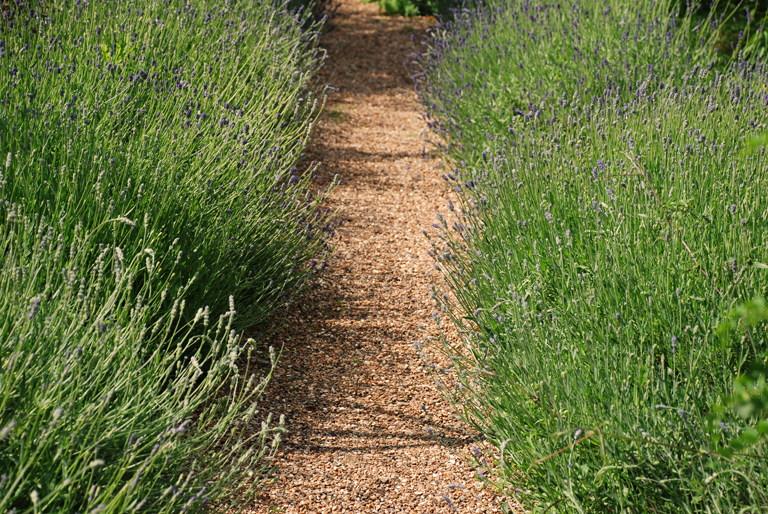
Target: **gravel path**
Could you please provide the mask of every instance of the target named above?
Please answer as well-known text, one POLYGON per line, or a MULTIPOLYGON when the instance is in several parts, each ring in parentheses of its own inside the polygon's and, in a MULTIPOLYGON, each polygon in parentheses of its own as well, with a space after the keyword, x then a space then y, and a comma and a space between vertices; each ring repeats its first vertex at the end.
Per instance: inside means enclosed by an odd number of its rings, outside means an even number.
POLYGON ((322 39, 329 56, 319 78, 339 89, 331 95, 308 152, 320 165, 320 184, 336 174, 344 180, 332 199, 342 221, 329 269, 318 288, 286 314, 285 327, 273 336, 270 344, 285 348, 280 363, 261 404, 278 413, 284 413, 289 431, 276 462, 279 477, 262 495, 253 512, 317 513, 334 512, 367 513, 500 512, 499 500, 475 478, 475 471, 464 463, 476 435, 462 428, 424 370, 413 344, 426 335, 420 325, 430 328, 433 305, 429 297, 427 242, 421 231, 435 221, 435 210, 445 210, 448 192, 437 163, 424 153, 422 121, 412 83, 402 64, 413 50, 412 35, 418 42, 431 20, 379 16, 377 6, 354 0, 341 0, 331 31, 322 39))

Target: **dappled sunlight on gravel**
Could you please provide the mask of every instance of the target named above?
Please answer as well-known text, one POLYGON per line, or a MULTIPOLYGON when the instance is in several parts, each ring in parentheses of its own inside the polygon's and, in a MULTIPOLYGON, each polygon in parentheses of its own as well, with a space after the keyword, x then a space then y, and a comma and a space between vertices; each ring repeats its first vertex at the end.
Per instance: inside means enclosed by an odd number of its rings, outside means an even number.
POLYGON ((418 41, 433 20, 393 18, 377 15, 377 6, 350 0, 342 2, 323 43, 329 54, 320 78, 339 90, 330 94, 324 114, 313 135, 308 156, 320 163, 319 180, 322 185, 336 175, 343 179, 331 202, 339 211, 339 238, 327 272, 317 288, 284 314, 283 328, 272 336, 270 344, 285 350, 262 405, 278 414, 284 412, 289 432, 277 460, 276 482, 266 490, 253 512, 417 512, 501 512, 493 490, 476 479, 476 471, 466 464, 472 445, 483 446, 478 434, 461 426, 426 372, 413 344, 425 337, 432 326, 428 246, 422 230, 431 228, 437 209, 445 211, 450 190, 442 179, 439 162, 429 156, 413 84, 403 64, 413 50, 411 35, 418 41))

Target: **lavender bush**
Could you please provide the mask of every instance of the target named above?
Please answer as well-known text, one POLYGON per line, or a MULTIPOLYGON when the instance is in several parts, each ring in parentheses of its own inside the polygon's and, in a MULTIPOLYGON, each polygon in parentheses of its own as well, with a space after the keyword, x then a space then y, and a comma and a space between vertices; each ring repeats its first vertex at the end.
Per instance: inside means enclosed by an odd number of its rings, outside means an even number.
POLYGON ((140 224, 147 218, 149 231, 162 240, 156 247, 159 268, 167 269, 179 259, 175 277, 179 286, 198 275, 189 294, 218 313, 224 312, 230 293, 244 302, 239 325, 261 322, 314 272, 313 259, 322 259, 330 229, 322 198, 307 192, 313 172, 301 173, 295 167, 319 108, 308 81, 319 64, 316 24, 302 30, 305 15, 290 13, 268 1, 252 3, 156 2, 119 3, 80 1, 17 6, 15 17, 5 22, 0 45, 0 65, 3 71, 0 87, 0 154, 13 156, 2 198, 52 219, 64 218, 63 233, 70 234, 79 222, 104 244, 120 244, 126 252, 139 251, 137 229, 107 220, 123 217, 140 224))
POLYGON ((715 46, 720 28, 733 14, 733 9, 719 15, 713 7, 706 18, 694 18, 695 5, 690 3, 686 14, 680 18, 677 11, 678 3, 672 0, 625 2, 597 0, 575 0, 553 3, 533 1, 489 1, 471 10, 456 11, 455 18, 438 26, 417 60, 417 88, 426 109, 429 125, 440 137, 439 145, 448 144, 453 160, 476 160, 486 146, 487 136, 507 135, 515 117, 544 117, 543 106, 554 100, 569 99, 576 93, 587 98, 602 95, 606 89, 618 91, 626 101, 637 81, 651 74, 668 84, 677 83, 682 75, 695 66, 706 67, 727 65, 730 54, 717 53, 715 46))
MULTIPOLYGON (((499 71, 510 65, 502 52, 493 59, 481 59, 479 45, 454 54, 422 57, 425 71, 420 89, 438 133, 446 138, 446 157, 454 169, 444 177, 459 195, 460 205, 451 207, 453 219, 440 219, 432 253, 454 295, 435 289, 439 322, 446 318, 459 328, 460 339, 438 338, 453 365, 437 372, 440 383, 461 414, 499 448, 501 459, 487 467, 481 454, 477 464, 495 472, 494 484, 535 512, 761 512, 768 494, 765 438, 752 437, 759 418, 716 408, 734 393, 734 379, 754 363, 767 361, 765 325, 730 338, 717 331, 721 314, 767 291, 768 245, 765 127, 768 74, 766 65, 744 62, 699 66, 700 45, 694 45, 690 65, 683 45, 675 68, 628 66, 626 75, 584 88, 573 75, 551 94, 544 89, 527 111, 510 116, 512 92, 505 102, 478 104, 510 77, 499 71), (457 93, 455 78, 472 71, 486 82, 457 93)), ((473 36, 484 42, 521 36, 502 23, 475 26, 473 36)))
POLYGON ((199 511, 216 501, 232 506, 249 500, 255 487, 261 483, 282 431, 282 420, 273 426, 256 403, 271 373, 248 370, 246 357, 254 347, 251 342, 243 342, 232 328, 236 315, 232 297, 229 311, 219 317, 211 317, 209 308, 196 309, 189 324, 181 320, 189 302, 185 290, 170 289, 169 275, 159 272, 154 241, 145 227, 136 228, 147 235, 136 253, 126 253, 118 246, 99 244, 79 225, 69 237, 62 230, 63 222, 26 214, 18 204, 3 204, 0 238, 5 251, 0 262, 0 324, 2 331, 2 379, 0 383, 0 511, 20 513, 57 512, 99 512, 103 513, 199 511), (162 308, 164 296, 173 304, 171 309, 162 308))
POLYGON ((243 505, 262 482, 283 427, 258 410, 256 403, 276 362, 261 372, 248 368, 255 341, 242 342, 235 329, 265 320, 275 308, 291 298, 320 266, 332 231, 323 195, 309 192, 313 171, 298 172, 299 158, 319 108, 309 80, 321 61, 315 47, 318 25, 271 2, 76 2, 17 3, 0 14, 0 210, 0 401, 0 510, 7 512, 182 512, 243 505), (236 316, 234 297, 243 305, 236 316))

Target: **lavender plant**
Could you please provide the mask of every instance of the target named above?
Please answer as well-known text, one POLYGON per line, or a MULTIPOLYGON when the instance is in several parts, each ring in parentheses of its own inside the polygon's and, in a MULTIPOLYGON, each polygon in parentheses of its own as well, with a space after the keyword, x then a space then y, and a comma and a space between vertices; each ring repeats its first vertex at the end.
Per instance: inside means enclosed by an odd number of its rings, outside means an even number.
POLYGON ((0 147, 5 164, 0 175, 0 308, 0 510, 11 512, 198 512, 217 502, 226 508, 248 501, 265 476, 283 426, 259 411, 256 403, 274 367, 260 373, 247 368, 254 341, 242 342, 234 329, 261 321, 299 290, 327 251, 331 228, 323 200, 309 192, 313 171, 297 172, 297 162, 319 108, 309 79, 321 61, 315 47, 318 25, 272 2, 210 4, 206 2, 16 2, 0 18, 0 147), (245 306, 236 317, 233 295, 245 306))
POLYGON ((14 18, 5 21, 0 48, 0 133, 0 153, 13 157, 1 198, 53 219, 64 219, 65 238, 79 223, 103 244, 118 245, 131 254, 140 250, 135 229, 109 220, 123 217, 139 224, 148 219, 146 228, 161 240, 156 245, 158 268, 167 270, 178 260, 174 277, 180 287, 197 275, 189 294, 218 313, 226 311, 227 297, 232 293, 244 303, 239 326, 263 322, 275 307, 291 297, 315 270, 314 259, 322 260, 330 232, 328 212, 321 207, 325 194, 315 197, 308 190, 314 172, 300 173, 296 164, 319 108, 309 81, 321 60, 315 47, 318 24, 305 25, 307 13, 291 13, 269 1, 249 3, 169 2, 75 2, 18 3, 14 18))
MULTIPOLYGON (((692 56, 690 68, 678 67, 673 78, 655 66, 607 84, 602 92, 570 85, 569 94, 542 94, 535 112, 507 118, 503 132, 474 128, 448 149, 456 168, 445 177, 460 195, 452 220, 441 218, 432 253, 454 296, 434 290, 440 313, 459 328, 460 339, 439 338, 453 365, 438 378, 461 414, 499 448, 501 459, 496 462, 496 485, 535 512, 761 512, 765 506, 768 471, 763 438, 747 449, 733 442, 751 438, 751 428, 731 417, 711 424, 714 407, 733 395, 735 377, 746 372, 748 363, 767 358, 765 331, 752 331, 747 338, 723 337, 717 330, 720 315, 758 295, 765 296, 768 264, 768 192, 765 180, 766 148, 751 151, 753 138, 765 132, 768 68, 739 60, 724 69, 697 66, 692 56)), ((429 109, 449 60, 425 74, 435 82, 422 88, 429 109)), ((490 126, 505 116, 507 106, 488 107, 490 126)), ((460 113, 446 110, 439 127, 450 126, 460 113)), ((497 88, 503 76, 493 73, 484 79, 497 88)), ((460 98, 461 108, 472 109, 472 100, 460 98)))
MULTIPOLYGON (((694 16, 697 5, 690 3, 682 17, 678 13, 678 2, 671 0, 628 2, 605 0, 572 0, 556 2, 489 0, 472 9, 457 11, 452 19, 439 24, 416 61, 417 90, 425 107, 428 124, 438 136, 438 146, 447 145, 452 160, 477 161, 489 138, 507 135, 514 120, 519 117, 547 117, 543 108, 554 100, 569 99, 576 93, 584 97, 601 96, 607 88, 619 92, 627 101, 637 81, 651 74, 668 84, 678 83, 682 75, 695 66, 706 67, 727 65, 731 54, 718 54, 716 47, 720 27, 732 17, 736 8, 718 12, 714 2, 706 18, 694 16)), ((748 24, 741 39, 749 38, 755 24, 748 24)))
POLYGON ((188 288, 175 291, 168 276, 157 269, 156 239, 145 227, 133 229, 143 233, 137 253, 124 252, 121 247, 101 244, 79 224, 69 237, 62 229, 67 223, 27 214, 19 204, 3 203, 0 242, 4 248, 0 270, 0 377, 0 509, 6 512, 27 513, 50 512, 195 512, 218 501, 232 506, 249 499, 255 487, 261 484, 282 429, 258 410, 257 401, 272 371, 260 373, 243 366, 242 358, 253 349, 252 342, 244 343, 233 329, 236 314, 232 297, 228 312, 212 320, 208 307, 197 310, 191 322, 182 322, 188 288), (172 303, 172 309, 162 308, 166 296, 172 303))

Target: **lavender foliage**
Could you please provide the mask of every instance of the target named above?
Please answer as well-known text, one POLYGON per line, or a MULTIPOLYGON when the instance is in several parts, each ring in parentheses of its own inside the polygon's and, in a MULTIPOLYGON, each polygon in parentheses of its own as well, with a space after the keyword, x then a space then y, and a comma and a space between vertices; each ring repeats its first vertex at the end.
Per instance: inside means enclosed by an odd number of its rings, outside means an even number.
MULTIPOLYGON (((740 338, 724 338, 716 331, 720 317, 737 304, 766 293, 768 185, 765 178, 766 150, 761 144, 766 128, 768 67, 740 60, 709 66, 710 50, 670 29, 671 20, 623 15, 655 8, 645 1, 627 7, 608 2, 559 24, 574 41, 604 40, 612 75, 597 82, 578 71, 607 72, 601 60, 590 62, 582 45, 558 69, 541 66, 560 33, 539 31, 553 26, 556 13, 582 3, 542 4, 492 4, 485 13, 438 33, 430 55, 423 56, 419 91, 452 170, 446 179, 460 196, 451 221, 440 222, 431 252, 454 295, 434 294, 442 313, 458 326, 464 345, 442 336, 443 350, 451 356, 459 387, 444 390, 466 419, 498 446, 504 458, 484 470, 494 472, 496 485, 533 511, 582 512, 698 512, 760 510, 768 485, 765 459, 723 452, 738 435, 711 428, 708 417, 713 407, 732 394, 734 380, 753 359, 765 362, 768 346, 764 329, 740 338), (633 22, 598 31, 583 20, 614 15, 633 22), (626 47, 612 45, 612 31, 627 35, 626 47), (681 46, 668 46, 663 39, 668 32, 681 46), (609 59, 618 55, 631 65, 621 66, 609 59)), ((741 426, 738 412, 729 412, 727 425, 741 426)))
POLYGON ((256 342, 241 340, 236 328, 263 321, 323 267, 313 264, 327 253, 333 227, 323 202, 328 191, 310 193, 313 167, 299 172, 299 159, 319 108, 310 79, 322 60, 315 46, 319 25, 270 1, 245 3, 72 1, 30 3, 13 0, 13 9, 0 12, 0 187, 0 327, 0 446, 0 512, 186 512, 246 505, 265 480, 283 428, 256 404, 277 361, 270 351, 271 366, 261 371, 248 367, 256 342))
POLYGON ((696 20, 692 15, 697 5, 688 3, 686 16, 678 17, 677 2, 672 0, 627 2, 596 0, 569 0, 564 2, 518 1, 487 1, 473 8, 456 11, 454 18, 439 25, 417 56, 413 70, 429 126, 440 138, 439 145, 447 145, 454 159, 476 162, 492 137, 511 137, 512 125, 517 118, 545 118, 551 115, 547 106, 571 103, 574 94, 587 99, 619 94, 626 101, 630 99, 638 82, 650 75, 669 85, 678 85, 682 75, 694 67, 706 68, 727 63, 734 54, 717 52, 715 44, 719 36, 719 28, 730 16, 717 17, 713 8, 707 18, 696 20))
POLYGON ((41 216, 27 215, 19 205, 4 205, 0 237, 7 250, 0 259, 0 320, 3 326, 0 398, 3 406, 0 433, 0 510, 7 512, 158 512, 200 511, 214 502, 234 506, 248 501, 264 480, 284 426, 259 413, 258 400, 276 363, 276 355, 266 373, 248 368, 246 358, 254 347, 234 332, 235 308, 212 320, 208 308, 197 310, 189 323, 182 322, 186 307, 185 290, 169 294, 170 281, 157 275, 142 279, 151 247, 132 255, 115 246, 98 244, 81 229, 69 239, 61 230, 57 219, 53 224, 41 216), (210 344, 206 349, 198 343, 202 337, 210 344), (163 307, 166 297, 173 307, 163 307))
POLYGON ((139 250, 149 233, 154 237, 158 268, 176 274, 179 287, 197 274, 191 293, 218 313, 226 311, 226 296, 234 294, 246 304, 239 324, 262 323, 275 308, 301 288, 309 276, 308 261, 326 253, 332 228, 321 196, 308 193, 313 172, 298 173, 295 168, 319 109, 309 80, 321 61, 316 49, 317 25, 305 26, 306 15, 289 13, 270 2, 247 4, 216 4, 204 2, 124 3, 76 1, 48 11, 30 5, 17 9, 14 26, 3 32, 0 89, 0 153, 14 158, 0 198, 54 219, 63 218, 67 234, 79 223, 105 244, 119 242, 126 251, 139 250), (137 225, 114 222, 125 217, 137 225))

